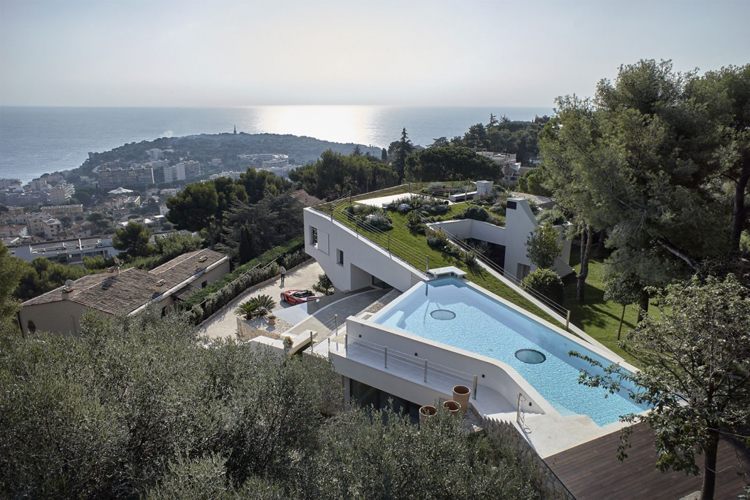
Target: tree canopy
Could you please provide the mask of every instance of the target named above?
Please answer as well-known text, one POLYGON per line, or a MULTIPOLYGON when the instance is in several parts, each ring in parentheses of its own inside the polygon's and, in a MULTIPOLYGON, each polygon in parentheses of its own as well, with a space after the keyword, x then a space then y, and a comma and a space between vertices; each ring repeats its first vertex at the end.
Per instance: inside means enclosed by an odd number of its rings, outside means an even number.
POLYGON ((44 335, 24 338, 19 335, 0 335, 0 493, 5 497, 89 497, 220 498, 250 496, 254 498, 341 498, 384 495, 393 498, 452 496, 499 498, 540 498, 540 487, 530 463, 516 455, 499 434, 468 434, 447 415, 420 429, 395 412, 343 407, 339 380, 325 360, 308 356, 286 359, 233 342, 199 343, 188 325, 179 318, 152 312, 134 317, 112 320, 89 315, 83 319, 81 336, 44 335))
POLYGON ((140 257, 149 255, 152 249, 149 244, 151 233, 145 225, 130 220, 125 227, 119 228, 116 231, 112 241, 113 247, 119 250, 125 251, 131 257, 140 257))
POLYGON ((169 211, 167 218, 180 229, 186 229, 192 231, 198 231, 207 227, 216 213, 219 206, 218 194, 213 183, 194 183, 188 185, 175 196, 168 199, 167 204, 169 211))
POLYGON ((12 256, 4 244, 0 241, 0 326, 13 318, 18 306, 18 304, 13 295, 22 274, 21 261, 12 256))
POLYGON ((526 244, 527 256, 538 268, 551 268, 562 250, 562 246, 559 240, 560 234, 556 228, 548 223, 544 223, 538 225, 534 232, 528 236, 526 244))
POLYGON ((488 159, 475 153, 472 149, 461 146, 442 146, 428 148, 414 153, 407 158, 406 174, 408 179, 412 181, 441 181, 464 180, 477 180, 481 179, 496 180, 503 176, 498 166, 488 159))
MULTIPOLYGON (((628 390, 636 401, 651 406, 651 412, 627 416, 625 420, 631 422, 646 422, 655 430, 658 467, 697 473, 696 455, 700 451, 703 455, 703 499, 712 499, 714 494, 717 450, 720 434, 745 431, 750 417, 750 291, 731 274, 724 279, 709 277, 703 282, 696 277, 684 283, 670 285, 656 296, 659 314, 649 314, 623 342, 624 350, 640 362, 641 370, 635 373, 624 372, 617 364, 606 368, 605 375, 584 377, 587 384, 606 387, 612 391, 628 390)), ((592 364, 602 366, 597 361, 589 360, 592 364)))
POLYGON ((321 156, 319 160, 311 165, 298 168, 290 173, 290 179, 298 183, 302 189, 322 199, 334 199, 349 195, 376 190, 396 185, 399 178, 392 168, 372 157, 362 156, 343 155, 326 150, 321 156))

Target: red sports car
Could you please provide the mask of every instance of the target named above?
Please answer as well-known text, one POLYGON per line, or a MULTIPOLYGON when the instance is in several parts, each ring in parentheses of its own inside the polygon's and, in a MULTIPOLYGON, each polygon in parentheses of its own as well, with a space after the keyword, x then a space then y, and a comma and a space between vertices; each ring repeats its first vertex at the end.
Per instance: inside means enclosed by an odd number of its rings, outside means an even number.
POLYGON ((317 298, 312 291, 308 290, 286 290, 281 293, 281 299, 282 301, 292 305, 300 304, 309 301, 314 300, 317 298))

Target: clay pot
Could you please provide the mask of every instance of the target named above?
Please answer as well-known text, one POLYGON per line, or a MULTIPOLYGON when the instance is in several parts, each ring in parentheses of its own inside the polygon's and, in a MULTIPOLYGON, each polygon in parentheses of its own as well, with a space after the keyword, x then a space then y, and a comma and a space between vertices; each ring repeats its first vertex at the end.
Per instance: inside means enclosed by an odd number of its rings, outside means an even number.
POLYGON ((425 424, 430 418, 434 417, 437 413, 437 408, 431 405, 424 405, 419 408, 419 419, 420 425, 425 424))
POLYGON ((448 400, 443 403, 443 408, 449 412, 451 416, 458 417, 460 413, 461 409, 461 404, 456 401, 452 400, 448 400))
POLYGON ((469 401, 471 393, 471 389, 465 386, 461 385, 457 385, 453 387, 452 395, 453 393, 453 400, 457 402, 461 405, 461 412, 464 413, 468 410, 469 406, 469 401))

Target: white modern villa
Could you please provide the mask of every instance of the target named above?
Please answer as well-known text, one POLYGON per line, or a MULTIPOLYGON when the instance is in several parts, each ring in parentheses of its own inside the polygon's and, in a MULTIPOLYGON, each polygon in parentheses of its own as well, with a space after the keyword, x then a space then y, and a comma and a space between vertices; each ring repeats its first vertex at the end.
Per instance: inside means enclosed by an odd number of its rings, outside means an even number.
MULTIPOLYGON (((479 417, 513 424, 543 458, 620 429, 620 415, 645 412, 624 393, 606 396, 605 391, 578 384, 579 370, 590 365, 569 353, 575 351, 607 365, 617 363, 631 371, 633 367, 575 327, 566 325, 565 318, 545 303, 521 290, 514 278, 523 276, 533 268, 526 255, 526 239, 538 224, 527 200, 521 197, 508 198, 505 228, 471 219, 444 220, 428 225, 428 232, 439 227, 459 240, 470 238, 503 246, 505 275, 485 266, 485 272, 548 315, 548 321, 470 281, 467 274, 456 266, 433 268, 426 257, 422 266, 418 248, 408 248, 391 239, 376 241, 335 214, 335 204, 304 209, 305 251, 316 260, 339 290, 350 291, 376 286, 392 288, 383 304, 342 320, 340 328, 314 347, 315 352, 329 357, 336 371, 343 377, 346 396, 381 406, 389 401, 415 416, 421 405, 435 405, 451 398, 454 385, 470 387, 470 405, 479 417)), ((564 241, 563 251, 554 268, 561 275, 569 274, 570 241, 564 241)), ((387 198, 374 193, 345 203, 380 204, 387 198)))

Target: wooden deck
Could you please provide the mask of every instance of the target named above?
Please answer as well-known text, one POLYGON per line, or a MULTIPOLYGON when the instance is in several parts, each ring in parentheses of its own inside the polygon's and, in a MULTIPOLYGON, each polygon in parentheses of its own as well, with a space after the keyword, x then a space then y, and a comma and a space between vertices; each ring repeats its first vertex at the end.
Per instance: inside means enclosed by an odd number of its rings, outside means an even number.
MULTIPOLYGON (((616 458, 620 435, 616 432, 549 457, 545 461, 575 497, 580 500, 595 499, 678 499, 701 489, 702 476, 690 476, 677 472, 660 472, 655 468, 656 458, 653 434, 646 424, 638 424, 631 435, 631 448, 627 450, 628 458, 621 462, 616 458)), ((750 451, 723 439, 719 448, 716 499, 736 498, 750 479, 750 451)))

